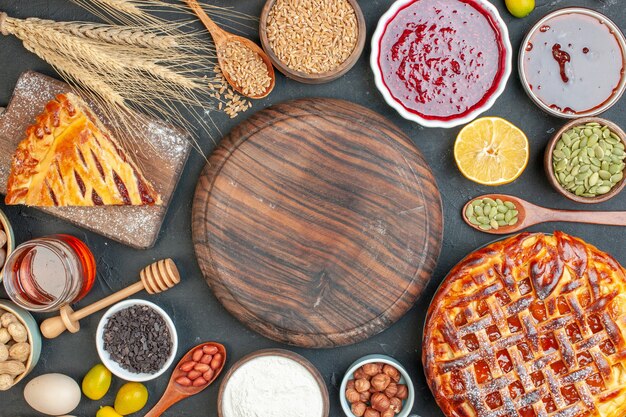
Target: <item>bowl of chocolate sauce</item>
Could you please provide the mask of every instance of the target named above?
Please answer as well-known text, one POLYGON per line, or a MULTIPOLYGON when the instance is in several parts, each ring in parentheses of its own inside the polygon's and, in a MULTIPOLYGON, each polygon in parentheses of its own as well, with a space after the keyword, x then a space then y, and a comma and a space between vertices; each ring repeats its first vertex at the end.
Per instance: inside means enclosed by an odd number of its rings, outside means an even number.
POLYGON ((579 7, 569 7, 552 12, 540 19, 527 34, 520 49, 518 68, 522 83, 529 97, 544 111, 554 116, 565 118, 573 118, 595 116, 609 109, 620 99, 626 87, 626 39, 616 24, 602 14, 590 9, 579 7))

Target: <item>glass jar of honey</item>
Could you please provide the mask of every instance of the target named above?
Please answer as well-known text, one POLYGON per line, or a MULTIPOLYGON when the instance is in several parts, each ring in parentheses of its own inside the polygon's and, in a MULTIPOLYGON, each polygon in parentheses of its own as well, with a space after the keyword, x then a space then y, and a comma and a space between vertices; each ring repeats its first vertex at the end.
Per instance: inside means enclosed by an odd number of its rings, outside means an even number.
POLYGON ((75 303, 85 296, 91 289, 95 280, 95 261, 93 255, 87 246, 80 240, 72 236, 60 234, 35 239, 19 245, 11 254, 7 260, 3 275, 4 286, 8 295, 13 302, 30 311, 43 312, 57 311, 62 305, 75 303))

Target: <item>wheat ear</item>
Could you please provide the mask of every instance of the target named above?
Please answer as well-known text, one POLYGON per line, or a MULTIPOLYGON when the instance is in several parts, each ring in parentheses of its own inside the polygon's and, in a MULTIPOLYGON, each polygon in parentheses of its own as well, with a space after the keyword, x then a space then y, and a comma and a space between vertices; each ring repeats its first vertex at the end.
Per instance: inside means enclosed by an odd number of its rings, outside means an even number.
MULTIPOLYGON (((192 116, 201 114, 197 109, 214 108, 204 75, 215 65, 215 58, 204 49, 196 50, 190 47, 185 37, 175 38, 176 42, 162 41, 169 39, 168 35, 156 35, 137 27, 123 27, 107 25, 76 23, 60 23, 48 20, 12 18, 0 11, 0 34, 13 35, 22 40, 25 47, 49 63, 71 84, 92 101, 101 104, 101 111, 114 120, 119 127, 116 133, 122 140, 133 138, 127 133, 132 131, 133 124, 141 117, 136 111, 160 118, 193 132, 195 127, 182 114, 179 105, 187 106, 192 116)), ((208 122, 198 116, 195 121, 206 131, 211 131, 208 122)))

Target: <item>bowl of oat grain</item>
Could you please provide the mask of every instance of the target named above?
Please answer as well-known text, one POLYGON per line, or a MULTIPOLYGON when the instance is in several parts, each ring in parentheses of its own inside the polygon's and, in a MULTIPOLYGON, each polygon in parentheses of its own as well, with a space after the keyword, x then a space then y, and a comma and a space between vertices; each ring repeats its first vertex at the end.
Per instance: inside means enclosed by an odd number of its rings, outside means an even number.
POLYGON ((287 77, 303 83, 318 84, 333 81, 346 73, 354 66, 361 55, 365 43, 366 29, 364 17, 357 0, 309 0, 298 2, 286 0, 267 0, 260 17, 260 37, 263 48, 276 68, 287 77))

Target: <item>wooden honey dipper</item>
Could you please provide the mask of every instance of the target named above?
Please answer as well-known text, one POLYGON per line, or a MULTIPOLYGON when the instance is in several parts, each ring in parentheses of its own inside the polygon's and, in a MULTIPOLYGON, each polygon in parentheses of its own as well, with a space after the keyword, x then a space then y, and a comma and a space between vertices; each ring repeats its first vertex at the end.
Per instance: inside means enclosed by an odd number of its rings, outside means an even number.
POLYGON ((41 333, 47 338, 51 339, 55 338, 68 329, 71 333, 76 333, 81 329, 78 321, 119 301, 145 289, 150 294, 156 294, 167 290, 180 282, 180 274, 174 262, 170 259, 164 259, 151 264, 143 269, 140 273, 140 281, 102 299, 78 311, 74 312, 70 306, 66 305, 61 308, 59 316, 50 318, 43 321, 40 326, 41 333))

